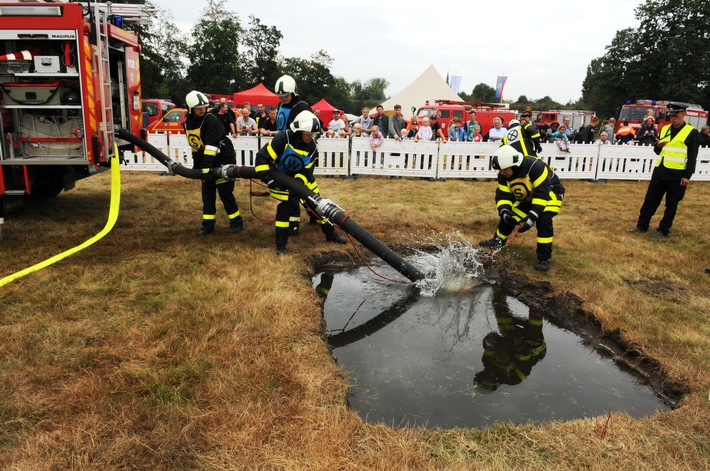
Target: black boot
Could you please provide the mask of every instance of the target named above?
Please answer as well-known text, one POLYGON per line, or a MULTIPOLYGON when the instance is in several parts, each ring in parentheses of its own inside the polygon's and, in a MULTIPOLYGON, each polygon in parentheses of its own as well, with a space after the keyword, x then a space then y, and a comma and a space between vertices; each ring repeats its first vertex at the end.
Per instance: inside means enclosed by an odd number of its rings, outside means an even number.
POLYGON ((239 233, 243 231, 244 229, 243 220, 244 219, 240 216, 231 221, 230 222, 230 227, 229 232, 233 234, 239 233))
POLYGON ((347 243, 347 239, 341 236, 335 232, 332 233, 327 235, 326 236, 326 241, 331 242, 339 244, 345 244, 347 243))
POLYGON ((490 239, 485 239, 480 241, 479 244, 480 247, 485 247, 495 249, 501 248, 505 245, 505 241, 496 235, 490 239))
POLYGON ((547 272, 550 268, 551 262, 550 258, 546 260, 539 260, 537 264, 534 268, 538 271, 547 272))
POLYGON ((210 226, 203 226, 197 234, 198 237, 203 237, 212 234, 214 231, 214 227, 210 226))

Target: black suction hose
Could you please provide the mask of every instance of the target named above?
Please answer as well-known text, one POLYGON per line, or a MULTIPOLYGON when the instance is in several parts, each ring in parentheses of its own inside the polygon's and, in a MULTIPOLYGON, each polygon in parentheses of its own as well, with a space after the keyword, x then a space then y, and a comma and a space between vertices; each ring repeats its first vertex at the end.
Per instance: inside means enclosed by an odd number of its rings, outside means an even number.
MULTIPOLYGON (((277 172, 272 172, 273 178, 281 187, 285 188, 304 201, 320 215, 340 227, 358 241, 411 281, 416 281, 426 278, 423 274, 354 221, 339 207, 332 201, 321 197, 306 187, 301 181, 277 172)), ((201 179, 205 176, 200 169, 188 169, 181 164, 167 157, 159 150, 144 140, 123 129, 119 129, 117 136, 143 149, 162 163, 176 174, 190 179, 201 179)), ((223 178, 230 178, 259 179, 254 167, 227 165, 220 168, 212 169, 210 176, 216 179, 223 178)))

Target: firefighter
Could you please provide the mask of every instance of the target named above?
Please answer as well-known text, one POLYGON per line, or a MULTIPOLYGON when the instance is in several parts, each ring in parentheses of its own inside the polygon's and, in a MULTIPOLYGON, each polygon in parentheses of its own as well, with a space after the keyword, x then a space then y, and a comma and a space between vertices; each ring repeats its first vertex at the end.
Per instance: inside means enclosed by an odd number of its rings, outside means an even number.
POLYGON ((654 152, 661 157, 656 162, 643 204, 640 211, 636 226, 629 231, 633 233, 642 233, 647 231, 652 218, 665 195, 665 209, 664 214, 655 233, 650 237, 659 238, 668 238, 676 214, 678 205, 683 198, 696 167, 699 144, 699 134, 696 128, 684 121, 687 105, 679 103, 669 103, 667 115, 671 118, 671 123, 663 127, 659 135, 659 139, 654 147, 654 152))
POLYGON ((509 127, 503 137, 502 141, 503 145, 510 145, 525 156, 530 156, 537 157, 538 147, 542 148, 539 143, 532 140, 526 133, 521 125, 520 121, 514 119, 509 122, 509 127))
MULTIPOLYGON (((520 122, 520 126, 522 129, 523 137, 528 139, 532 142, 536 152, 535 156, 536 155, 542 152, 541 139, 540 131, 538 129, 535 125, 531 123, 531 112, 525 112, 521 115, 520 122)), ((509 124, 509 130, 512 125, 509 124)), ((524 154, 527 155, 533 155, 531 154, 524 154)))
MULTIPOLYGON (((299 198, 277 184, 272 176, 276 171, 300 180, 308 188, 315 193, 319 193, 318 185, 314 176, 314 165, 318 156, 317 145, 313 138, 314 134, 321 131, 318 118, 311 112, 306 110, 299 113, 292 122, 289 130, 279 132, 273 139, 258 151, 255 161, 255 170, 260 179, 270 188, 270 196, 280 201, 277 207, 275 226, 276 254, 281 255, 287 253, 286 246, 290 235, 293 231, 293 224, 292 215, 299 210, 299 198)), ((346 244, 346 239, 337 234, 333 226, 325 220, 318 218, 317 223, 321 225, 321 229, 326 236, 326 241, 342 244, 346 244)))
MULTIPOLYGON (((214 114, 208 112, 209 101, 206 95, 198 91, 193 90, 186 95, 185 101, 188 111, 183 124, 188 142, 192 150, 193 168, 202 169, 204 173, 208 173, 211 168, 229 164, 236 164, 235 152, 231 140, 225 136, 224 126, 214 114)), ((214 233, 216 221, 216 197, 218 192, 230 222, 230 233, 237 233, 242 232, 244 228, 240 211, 233 193, 235 184, 232 180, 222 179, 215 181, 210 178, 204 178, 202 182, 202 192, 203 210, 202 227, 197 236, 205 236, 214 233)))
POLYGON ((500 384, 515 385, 519 384, 529 376, 533 366, 546 356, 546 345, 543 334, 543 321, 541 312, 530 312, 527 320, 514 316, 508 305, 505 292, 501 286, 493 284, 493 306, 499 332, 490 332, 483 338, 483 345, 484 349, 482 358, 483 370, 474 375, 474 382, 478 391, 489 392, 495 391, 500 384))
POLYGON ((553 235, 553 217, 559 213, 565 190, 556 174, 542 160, 525 155, 510 145, 503 145, 497 149, 492 161, 492 167, 498 171, 498 185, 495 197, 497 208, 500 218, 495 235, 492 239, 482 240, 478 245, 495 249, 503 247, 516 225, 519 225, 518 233, 523 233, 536 225, 537 231, 537 247, 536 251, 538 262, 534 269, 548 272, 551 262, 553 235))
POLYGON ((306 110, 312 112, 311 106, 297 95, 296 81, 290 75, 284 75, 277 80, 275 87, 275 92, 279 97, 280 103, 278 108, 276 121, 278 131, 284 131, 288 130, 290 125, 299 113, 306 110))

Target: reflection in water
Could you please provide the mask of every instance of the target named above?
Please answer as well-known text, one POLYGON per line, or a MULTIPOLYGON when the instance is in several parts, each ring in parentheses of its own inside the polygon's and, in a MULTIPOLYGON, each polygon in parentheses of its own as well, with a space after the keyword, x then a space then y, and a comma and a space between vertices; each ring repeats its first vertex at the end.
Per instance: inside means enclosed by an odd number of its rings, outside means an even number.
POLYGON ((543 334, 543 321, 541 313, 530 312, 527 319, 514 316, 507 303, 507 297, 502 287, 494 285, 492 303, 499 332, 490 332, 483 339, 483 353, 482 360, 484 369, 475 375, 474 381, 479 390, 486 391, 495 391, 500 384, 515 385, 526 379, 530 374, 533 366, 544 358, 546 353, 546 345, 543 334))
MULTIPOLYGON (((474 279, 455 284, 454 289, 439 289, 452 285, 445 280, 438 283, 436 295, 423 295, 411 286, 391 284, 375 278, 364 268, 345 270, 332 268, 314 277, 313 285, 324 300, 324 315, 333 353, 339 365, 349 372, 352 382, 348 398, 351 407, 369 422, 434 427, 478 427, 504 421, 517 422, 562 420, 606 414, 609 410, 622 410, 637 418, 666 407, 651 391, 617 368, 611 360, 586 347, 580 338, 543 320, 540 313, 532 312, 521 302, 507 295, 500 286, 474 279)), ((379 266, 376 270, 387 276, 397 276, 389 267, 379 266)))

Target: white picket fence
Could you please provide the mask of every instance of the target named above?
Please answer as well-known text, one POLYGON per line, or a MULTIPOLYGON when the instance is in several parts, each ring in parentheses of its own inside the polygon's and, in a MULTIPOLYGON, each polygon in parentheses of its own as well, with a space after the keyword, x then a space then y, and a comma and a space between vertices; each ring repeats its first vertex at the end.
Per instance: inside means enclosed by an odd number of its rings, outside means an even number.
MULTIPOLYGON (((491 157, 499 146, 495 143, 443 142, 424 142, 385 140, 384 144, 374 150, 370 146, 368 138, 339 139, 323 138, 318 140, 319 157, 315 174, 336 176, 371 175, 413 177, 436 179, 457 178, 494 178, 497 173, 490 165, 491 157)), ((555 144, 543 144, 541 156, 562 179, 617 180, 649 180, 657 157, 651 147, 643 146, 579 144, 571 144, 569 153, 560 151, 555 144)), ((184 134, 150 134, 148 142, 173 159, 188 167, 192 167, 191 151, 184 134)), ((241 136, 233 140, 238 165, 254 166, 256 152, 272 138, 241 136)), ((166 168, 147 153, 125 152, 125 170, 162 171, 166 168)), ((700 148, 693 180, 710 181, 710 148, 700 148)))

